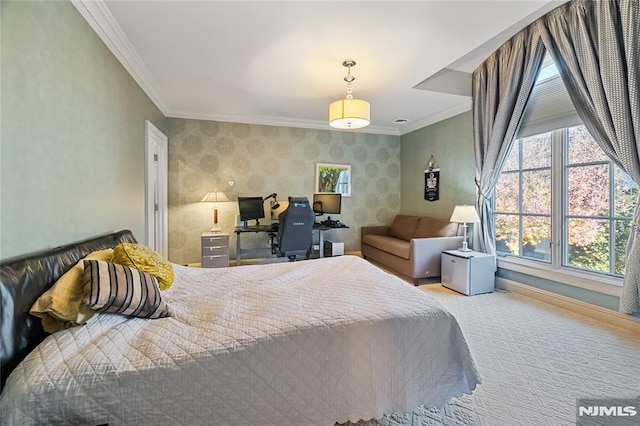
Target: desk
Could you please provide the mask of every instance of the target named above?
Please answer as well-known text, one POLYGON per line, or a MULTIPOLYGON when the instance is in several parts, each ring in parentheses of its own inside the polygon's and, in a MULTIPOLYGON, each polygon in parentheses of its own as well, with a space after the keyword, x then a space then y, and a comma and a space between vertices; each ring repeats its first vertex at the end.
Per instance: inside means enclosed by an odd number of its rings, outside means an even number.
MULTIPOLYGON (((236 265, 241 266, 243 249, 241 247, 241 234, 254 232, 259 233, 277 233, 277 229, 273 229, 270 225, 260 225, 256 226, 252 226, 242 227, 244 226, 235 227, 234 231, 237 237, 236 244, 236 265)), ((313 230, 319 232, 319 256, 324 258, 324 245, 323 232, 332 229, 345 229, 350 228, 343 224, 337 227, 331 227, 327 225, 319 223, 314 223, 313 230)))

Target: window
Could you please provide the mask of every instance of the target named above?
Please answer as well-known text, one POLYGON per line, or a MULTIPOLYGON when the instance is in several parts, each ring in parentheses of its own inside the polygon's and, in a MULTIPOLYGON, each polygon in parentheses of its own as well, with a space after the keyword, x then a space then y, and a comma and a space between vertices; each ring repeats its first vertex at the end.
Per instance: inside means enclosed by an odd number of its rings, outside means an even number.
POLYGON ((552 204, 551 193, 552 186, 551 175, 551 161, 552 133, 544 133, 515 141, 496 188, 495 206, 496 236, 496 248, 499 253, 508 253, 528 258, 550 261, 551 221, 552 204))
POLYGON ((566 183, 565 205, 563 209, 564 223, 563 241, 567 242, 562 264, 589 270, 619 275, 624 273, 625 250, 632 224, 633 207, 638 193, 638 187, 629 176, 612 163, 583 126, 567 129, 564 171, 563 179, 566 183))
POLYGON ((495 195, 496 249, 499 254, 508 254, 549 263, 553 262, 552 252, 555 248, 551 241, 559 240, 559 265, 620 276, 624 273, 624 258, 627 240, 629 236, 635 199, 638 195, 638 186, 608 158, 595 142, 584 126, 575 126, 515 140, 497 185, 495 195), (555 217, 559 217, 561 224, 558 228, 559 238, 554 238, 552 225, 555 217), (560 167, 553 167, 555 155, 561 158, 560 167), (559 194, 559 202, 553 203, 555 193, 559 194), (555 173, 560 177, 553 180, 555 173))
POLYGON ((639 187, 608 158, 579 120, 559 77, 544 71, 554 67, 547 57, 533 91, 518 135, 518 139, 514 141, 495 190, 494 207, 496 228, 496 250, 498 254, 510 255, 548 265, 551 269, 570 268, 592 273, 623 276, 626 244, 631 230, 633 210, 639 187))

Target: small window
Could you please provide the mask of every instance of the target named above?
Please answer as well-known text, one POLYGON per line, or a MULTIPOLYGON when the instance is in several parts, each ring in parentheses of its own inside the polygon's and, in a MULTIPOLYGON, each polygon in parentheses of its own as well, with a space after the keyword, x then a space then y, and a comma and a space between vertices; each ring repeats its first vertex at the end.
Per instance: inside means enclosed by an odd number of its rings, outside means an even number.
POLYGON ((631 228, 634 205, 638 192, 638 186, 606 156, 583 125, 567 129, 566 152, 564 170, 566 184, 565 207, 563 212, 566 246, 563 258, 563 265, 620 276, 624 273, 624 253, 631 228))
POLYGON ((496 231, 496 241, 497 251, 527 258, 550 262, 551 258, 550 244, 551 238, 552 188, 551 171, 551 133, 546 133, 516 140, 507 160, 507 165, 498 182, 495 193, 496 231))

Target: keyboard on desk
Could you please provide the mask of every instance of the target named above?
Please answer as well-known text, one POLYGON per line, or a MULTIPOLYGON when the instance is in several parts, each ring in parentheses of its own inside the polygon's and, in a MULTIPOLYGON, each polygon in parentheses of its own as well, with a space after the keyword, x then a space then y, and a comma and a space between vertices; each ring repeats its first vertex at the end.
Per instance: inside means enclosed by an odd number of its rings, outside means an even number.
POLYGON ((322 222, 320 223, 330 228, 346 228, 347 226, 337 220, 326 220, 322 222))
POLYGON ((236 227, 235 230, 236 233, 243 232, 269 232, 276 231, 279 229, 273 227, 271 223, 267 225, 257 225, 243 227, 243 226, 236 227))

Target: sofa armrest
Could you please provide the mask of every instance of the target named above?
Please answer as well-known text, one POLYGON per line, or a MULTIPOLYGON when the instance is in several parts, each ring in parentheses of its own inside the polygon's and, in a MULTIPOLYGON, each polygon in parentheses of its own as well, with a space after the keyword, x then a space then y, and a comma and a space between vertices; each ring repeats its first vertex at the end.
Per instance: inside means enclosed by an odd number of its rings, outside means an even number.
POLYGON ((455 236, 453 237, 444 237, 422 238, 411 239, 410 244, 410 260, 412 263, 413 277, 429 277, 440 276, 441 264, 441 253, 446 250, 451 250, 460 248, 462 244, 463 236, 455 236))
POLYGON ((462 236, 453 236, 451 237, 442 237, 420 238, 411 239, 412 253, 429 253, 434 252, 441 253, 442 251, 456 249, 461 247, 463 238, 462 236))
POLYGON ((389 234, 390 226, 365 226, 361 227, 361 237, 362 237, 369 234, 378 235, 383 235, 388 236, 389 234))

